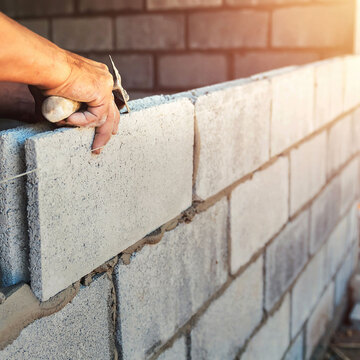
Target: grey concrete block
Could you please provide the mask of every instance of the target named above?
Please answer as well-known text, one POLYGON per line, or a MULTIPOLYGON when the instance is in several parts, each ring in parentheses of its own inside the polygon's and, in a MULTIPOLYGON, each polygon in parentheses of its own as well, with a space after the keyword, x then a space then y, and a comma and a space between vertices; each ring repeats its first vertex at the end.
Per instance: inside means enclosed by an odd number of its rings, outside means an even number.
POLYGON ((31 288, 40 299, 45 300, 79 279, 166 222, 174 218, 191 205, 192 197, 193 139, 193 106, 188 99, 169 100, 164 96, 135 101, 131 105, 133 110, 130 114, 122 116, 118 134, 114 136, 98 157, 90 152, 94 129, 63 129, 34 137, 26 143, 28 168, 40 168, 28 178, 28 213, 30 233, 31 288))
MULTIPOLYGON (((29 281, 29 253, 27 227, 26 198, 25 183, 26 185, 26 175, 2 184, 0 184, 0 286, 9 286, 23 281, 25 282, 29 281)), ((26 171, 25 158, 24 143, 26 139, 42 131, 47 127, 37 126, 26 126, 0 132, 0 181, 13 177, 26 171)))
POLYGON ((284 359, 285 360, 303 360, 304 356, 303 357, 304 351, 304 336, 302 331, 297 337, 291 346, 286 355, 284 359))
POLYGON ((288 217, 288 159, 281 156, 278 160, 267 168, 254 174, 253 178, 241 184, 233 190, 231 197, 231 271, 234 273, 243 265, 275 235, 287 221, 288 217))
POLYGON ((269 311, 280 298, 304 266, 308 257, 308 245, 309 223, 309 211, 305 211, 287 226, 274 240, 266 249, 265 268, 266 277, 265 302, 265 308, 269 311))
POLYGON ((254 170, 267 161, 269 157, 269 146, 270 136, 269 132, 270 120, 270 86, 267 80, 248 82, 240 80, 234 82, 230 82, 226 88, 208 87, 204 95, 199 94, 195 107, 200 148, 196 185, 196 194, 205 199, 215 194, 250 172, 254 170))
POLYGON ((255 263, 251 264, 247 270, 232 283, 222 296, 215 300, 199 320, 193 329, 191 335, 191 359, 233 359, 244 343, 260 322, 262 317, 263 279, 262 270, 263 262, 261 257, 255 263))
POLYGON ((83 287, 74 299, 60 311, 50 316, 37 320, 24 329, 15 341, 0 352, 0 358, 10 360, 27 360, 31 359, 42 360, 55 359, 59 360, 78 359, 111 360, 114 354, 113 325, 111 319, 111 283, 106 275, 102 275, 88 287, 83 287))
POLYGON ((150 354, 160 345, 165 342, 174 334, 175 330, 184 324, 227 279, 226 259, 227 251, 226 229, 227 225, 227 202, 225 198, 203 213, 196 215, 192 223, 179 225, 176 229, 168 232, 158 244, 151 246, 146 246, 139 252, 134 254, 129 265, 119 264, 115 269, 118 298, 118 340, 122 345, 123 359, 138 359, 150 354))
POLYGON ((348 56, 344 58, 345 66, 345 80, 344 101, 344 110, 347 111, 356 106, 360 103, 360 55, 351 55, 353 56, 348 56))
POLYGON ((350 318, 351 322, 356 328, 360 329, 360 303, 356 303, 352 310, 351 309, 350 318))
POLYGON ((266 322, 259 330, 250 341, 247 346, 245 353, 242 355, 241 360, 268 359, 282 359, 283 356, 290 342, 290 296, 287 295, 280 307, 272 316, 268 318, 266 322))
POLYGON ((341 195, 341 188, 339 178, 337 177, 331 182, 313 202, 311 206, 311 216, 310 247, 311 254, 314 254, 320 246, 328 237, 340 217, 341 195))
POLYGON ((358 197, 360 185, 359 187, 360 180, 359 175, 359 159, 355 158, 343 169, 340 175, 341 197, 341 206, 340 213, 343 214, 345 213, 358 197))
POLYGON ((163 352, 157 359, 160 360, 186 360, 187 358, 187 353, 185 337, 183 335, 182 337, 176 340, 172 347, 163 352))

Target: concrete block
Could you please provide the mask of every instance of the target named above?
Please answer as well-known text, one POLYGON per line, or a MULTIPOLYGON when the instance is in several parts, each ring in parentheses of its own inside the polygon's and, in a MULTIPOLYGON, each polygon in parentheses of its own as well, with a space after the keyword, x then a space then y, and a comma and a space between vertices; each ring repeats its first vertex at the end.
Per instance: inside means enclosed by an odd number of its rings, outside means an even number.
POLYGON ((179 9, 183 9, 201 7, 211 7, 218 6, 222 5, 222 0, 146 0, 147 8, 150 10, 158 10, 179 9))
POLYGON ((198 12, 189 14, 189 46, 193 49, 207 49, 242 48, 246 47, 257 48, 265 48, 267 45, 267 38, 269 15, 264 11, 236 10, 224 10, 226 11, 206 12, 198 12))
POLYGON ((277 9, 273 12, 272 23, 272 44, 274 47, 309 48, 334 47, 338 46, 343 48, 347 46, 351 46, 353 27, 352 11, 350 3, 343 4, 340 3, 324 6, 315 5, 303 7, 299 6, 287 7, 277 9))
POLYGON ((288 159, 281 157, 273 164, 264 170, 255 173, 252 179, 245 182, 236 187, 232 193, 231 200, 231 218, 230 222, 231 230, 231 270, 233 274, 243 265, 276 234, 287 221, 288 217, 288 159))
POLYGON ((165 97, 153 97, 131 103, 132 113, 122 116, 118 134, 114 136, 98 157, 91 154, 90 149, 94 133, 94 129, 61 129, 32 138, 26 145, 28 167, 40 169, 28 179, 28 213, 30 232, 30 257, 32 289, 41 300, 47 299, 94 269, 163 224, 175 217, 191 205, 192 196, 193 141, 194 117, 193 106, 188 99, 169 100, 165 97))
POLYGON ((332 175, 349 159, 353 152, 353 142, 352 117, 348 115, 337 122, 330 128, 328 138, 328 164, 327 166, 328 176, 332 175))
POLYGON ((334 284, 335 283, 331 282, 322 296, 314 311, 310 317, 307 324, 306 331, 306 359, 309 359, 319 341, 326 331, 328 323, 330 322, 333 316, 334 306, 334 284))
POLYGON ((338 116, 343 112, 344 77, 345 68, 343 58, 336 58, 334 59, 322 61, 316 64, 315 69, 315 129, 319 128, 327 124, 338 116))
POLYGON ((359 184, 360 180, 359 175, 359 160, 356 158, 349 163, 343 170, 340 175, 341 197, 341 215, 348 211, 349 207, 353 204, 359 193, 359 184))
POLYGON ((185 48, 185 19, 183 15, 161 14, 156 15, 148 14, 143 15, 125 16, 120 16, 116 18, 117 44, 116 42, 117 49, 124 50, 128 49, 138 50, 142 50, 146 49, 150 50, 161 49, 181 49, 185 48))
POLYGON ((293 221, 287 225, 285 229, 274 240, 266 249, 265 268, 266 279, 265 300, 265 308, 269 311, 281 297, 304 266, 308 257, 308 245, 309 223, 309 211, 305 211, 293 221))
MULTIPOLYGON (((300 65, 319 60, 319 55, 314 52, 308 52, 302 51, 302 53, 285 50, 276 52, 268 51, 257 51, 255 52, 249 51, 239 54, 235 54, 234 61, 235 71, 235 78, 247 77, 254 74, 291 65, 300 65)), ((244 0, 240 1, 244 4, 244 0)))
POLYGON ((193 329, 191 335, 191 359, 233 359, 244 343, 260 322, 262 317, 263 280, 262 269, 263 261, 260 257, 256 262, 250 265, 241 276, 234 280, 225 293, 213 302, 199 320, 193 329))
POLYGON ((285 360, 303 360, 304 356, 304 335, 302 331, 297 337, 291 346, 286 355, 284 359, 285 360))
POLYGON ((310 253, 314 254, 321 245, 328 237, 340 217, 341 197, 341 190, 339 177, 333 179, 322 192, 313 202, 311 206, 311 214, 310 247, 310 253))
POLYGON ((355 153, 359 151, 360 149, 360 108, 358 108, 352 113, 352 117, 353 125, 352 123, 353 133, 353 137, 352 141, 353 145, 353 153, 355 153))
MULTIPOLYGON (((335 305, 337 306, 341 301, 346 294, 348 287, 350 278, 354 270, 355 266, 354 259, 355 261, 354 253, 357 255, 359 254, 351 248, 336 276, 335 281, 335 305)), ((356 258, 357 261, 357 256, 356 258)))
POLYGON ((350 320, 353 326, 357 328, 358 330, 360 327, 360 303, 356 303, 352 310, 351 311, 350 316, 350 320))
POLYGON ((98 50, 108 50, 112 49, 112 41, 113 37, 112 30, 112 23, 110 18, 104 17, 93 17, 89 18, 64 18, 54 19, 52 23, 52 31, 53 41, 59 46, 69 50, 85 51, 98 50))
POLYGON ((291 333, 293 338, 298 333, 305 321, 309 316, 312 310, 319 298, 325 285, 326 277, 324 273, 325 265, 324 267, 325 253, 324 248, 312 258, 312 259, 298 279, 293 288, 292 293, 292 309, 291 333))
POLYGON ((282 359, 283 356, 290 342, 290 296, 287 294, 280 308, 271 316, 250 341, 247 346, 245 353, 241 357, 242 360, 266 359, 270 360, 275 359, 282 359))
POLYGON ((192 223, 179 225, 176 229, 165 234, 164 238, 157 244, 153 246, 147 246, 134 255, 129 265, 119 264, 115 271, 118 290, 118 327, 119 341, 122 345, 123 359, 138 359, 150 354, 160 345, 166 342, 203 304, 227 279, 227 241, 226 237, 227 221, 227 202, 225 198, 201 214, 196 215, 192 223))
POLYGON ((351 55, 353 56, 348 56, 344 58, 345 66, 345 83, 344 104, 344 111, 347 111, 355 107, 360 104, 360 55, 351 55))
MULTIPOLYGON (((20 177, 0 185, 0 286, 8 286, 16 284, 22 281, 27 282, 30 280, 28 268, 29 264, 29 247, 27 229, 26 196, 25 186, 26 182, 26 177, 20 177)), ((26 171, 24 147, 24 143, 26 139, 42 131, 46 128, 38 125, 32 127, 28 126, 15 128, 10 130, 0 132, 0 181, 13 177, 26 171)))
POLYGON ((270 104, 270 89, 268 81, 250 82, 240 81, 231 82, 219 88, 219 86, 209 87, 204 95, 199 96, 195 105, 195 110, 200 148, 196 181, 196 194, 205 199, 215 194, 260 166, 269 159, 269 144, 270 104))
POLYGON ((113 10, 141 10, 143 7, 143 0, 104 0, 100 1, 96 0, 79 0, 79 12, 97 12, 113 10))
POLYGON ((177 54, 159 56, 158 67, 159 85, 164 88, 173 89, 188 89, 213 84, 220 83, 228 80, 228 74, 227 59, 225 55, 215 54, 206 54, 197 53, 193 54, 177 54))
POLYGON ((2 351, 0 351, 0 359, 17 360, 35 359, 39 360, 58 359, 113 359, 114 351, 114 340, 112 336, 111 307, 111 283, 105 274, 97 279, 88 287, 83 287, 75 298, 60 311, 50 316, 37 320, 24 329, 16 340, 2 351))
POLYGON ((272 90, 273 97, 272 102, 271 139, 271 156, 276 155, 311 133, 314 129, 313 113, 314 105, 314 68, 311 66, 305 66, 295 70, 276 75, 271 78, 272 90))
POLYGON ((292 215, 317 194, 326 182, 327 160, 327 136, 326 132, 319 133, 319 135, 304 143, 290 152, 290 187, 291 191, 290 196, 290 211, 292 215))
POLYGON ((160 360, 186 360, 187 358, 187 351, 185 338, 183 335, 182 337, 175 341, 175 342, 172 347, 163 352, 157 359, 160 360))

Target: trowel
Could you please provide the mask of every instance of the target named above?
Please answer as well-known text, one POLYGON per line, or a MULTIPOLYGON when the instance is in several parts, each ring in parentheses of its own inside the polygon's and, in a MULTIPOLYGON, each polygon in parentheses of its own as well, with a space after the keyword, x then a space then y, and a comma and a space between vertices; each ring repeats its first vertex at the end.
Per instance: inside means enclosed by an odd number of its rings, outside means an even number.
MULTIPOLYGON (((42 108, 42 113, 45 118, 50 122, 55 123, 65 119, 75 112, 79 110, 82 105, 82 103, 73 100, 58 96, 50 96, 43 101, 42 108)), ((130 109, 128 105, 129 96, 123 87, 122 88, 121 77, 110 55, 109 55, 111 62, 113 72, 114 82, 113 89, 113 93, 115 97, 115 101, 120 110, 124 105, 129 113, 130 109)))

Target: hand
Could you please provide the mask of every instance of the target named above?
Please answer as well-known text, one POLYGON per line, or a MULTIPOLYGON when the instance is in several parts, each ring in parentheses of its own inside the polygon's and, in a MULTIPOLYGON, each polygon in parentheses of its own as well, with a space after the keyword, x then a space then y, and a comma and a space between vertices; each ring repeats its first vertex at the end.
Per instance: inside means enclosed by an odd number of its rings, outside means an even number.
POLYGON ((41 88, 42 94, 46 96, 55 95, 60 96, 81 102, 87 104, 87 109, 73 114, 66 119, 57 123, 60 126, 68 126, 95 127, 95 135, 92 148, 97 155, 101 152, 101 148, 108 142, 112 134, 117 134, 120 117, 120 113, 115 103, 112 92, 113 84, 113 78, 105 64, 99 63, 72 53, 66 52, 67 59, 70 69, 70 75, 60 84, 52 88, 41 88))

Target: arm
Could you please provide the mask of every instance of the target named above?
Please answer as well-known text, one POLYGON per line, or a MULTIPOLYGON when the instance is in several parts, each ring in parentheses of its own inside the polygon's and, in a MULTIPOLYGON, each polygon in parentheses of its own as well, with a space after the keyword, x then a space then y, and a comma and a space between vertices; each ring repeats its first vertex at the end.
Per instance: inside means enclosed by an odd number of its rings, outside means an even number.
POLYGON ((0 41, 0 45, 3 50, 0 54, 0 64, 1 68, 0 81, 16 82, 33 85, 39 88, 45 96, 56 95, 87 103, 87 111, 74 113, 67 119, 59 123, 60 125, 81 126, 91 126, 96 127, 93 149, 106 145, 112 134, 117 132, 120 115, 114 102, 112 93, 113 79, 105 65, 82 57, 62 49, 49 41, 34 33, 0 13, 0 30, 2 34, 0 41))

